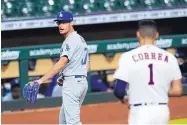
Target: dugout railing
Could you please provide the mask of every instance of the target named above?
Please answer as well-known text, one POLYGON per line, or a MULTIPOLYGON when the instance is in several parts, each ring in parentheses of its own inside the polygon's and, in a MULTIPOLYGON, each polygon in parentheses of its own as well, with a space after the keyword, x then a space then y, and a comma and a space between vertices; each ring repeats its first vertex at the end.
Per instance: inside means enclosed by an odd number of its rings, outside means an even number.
MULTIPOLYGON (((1 61, 11 61, 15 60, 19 61, 19 74, 21 90, 21 92, 24 86, 28 81, 29 76, 28 74, 29 70, 28 67, 29 59, 53 58, 58 58, 60 50, 61 44, 51 44, 53 45, 33 46, 24 47, 8 48, 3 48, 1 51, 1 61)), ((112 54, 120 52, 125 52, 135 48, 139 46, 137 39, 133 38, 129 39, 122 39, 108 40, 98 41, 88 42, 89 55, 90 54, 112 54)), ((156 41, 156 45, 159 47, 164 48, 172 48, 187 47, 187 33, 182 35, 162 36, 156 41)), ((12 108, 10 107, 13 106, 14 108, 18 108, 20 103, 23 102, 23 100, 20 101, 22 102, 18 101, 12 102, 11 106, 10 106, 9 102, 3 102, 2 106, 2 110, 5 109, 12 108), (17 103, 14 105, 12 105, 13 103, 17 103)), ((106 95, 108 97, 114 98, 112 100, 115 100, 114 97, 110 95, 104 94, 105 96, 103 96, 102 95, 100 101, 106 99, 104 99, 106 95)), ((187 87, 185 84, 184 87, 184 94, 187 94, 187 87)), ((39 101, 38 105, 40 105, 39 103, 45 102, 45 99, 41 99, 41 101, 39 101)), ((21 105, 24 107, 33 107, 31 106, 25 106, 21 105)), ((89 84, 89 90, 88 90, 90 93, 90 86, 89 84)), ((92 94, 97 96, 99 94, 92 94)), ((47 106, 52 105, 52 103, 51 103, 47 106)), ((88 76, 88 81, 89 79, 89 74, 88 76)), ((94 101, 97 102, 97 100, 94 101)))

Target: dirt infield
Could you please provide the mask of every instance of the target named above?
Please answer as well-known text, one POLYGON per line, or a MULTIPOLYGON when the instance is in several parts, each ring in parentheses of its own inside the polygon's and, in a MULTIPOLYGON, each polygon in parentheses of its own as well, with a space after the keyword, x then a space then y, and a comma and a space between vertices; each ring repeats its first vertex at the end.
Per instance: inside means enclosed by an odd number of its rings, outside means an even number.
MULTIPOLYGON (((82 106, 81 111, 81 119, 84 124, 125 124, 127 123, 128 111, 127 105, 124 105, 119 102, 113 102, 111 103, 94 104, 86 105, 82 106)), ((58 124, 58 115, 60 108, 58 107, 56 108, 55 108, 31 110, 16 112, 12 112, 2 113, 1 118, 2 122, 0 123, 5 124, 58 124)), ((180 118, 187 118, 187 96, 182 96, 184 97, 176 98, 170 98, 170 103, 169 103, 171 114, 171 119, 180 118)))

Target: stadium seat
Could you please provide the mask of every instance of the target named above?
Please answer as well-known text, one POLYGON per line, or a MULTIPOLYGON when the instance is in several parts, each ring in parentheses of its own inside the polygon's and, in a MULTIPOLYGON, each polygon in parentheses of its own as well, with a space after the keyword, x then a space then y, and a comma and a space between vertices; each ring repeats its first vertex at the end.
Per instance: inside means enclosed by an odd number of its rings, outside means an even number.
POLYGON ((104 11, 108 12, 106 11, 112 11, 112 8, 115 7, 113 3, 115 3, 113 1, 109 0, 103 0, 99 1, 95 1, 95 3, 98 8, 100 12, 104 12, 104 11))
POLYGON ((21 2, 18 2, 16 6, 17 6, 18 11, 19 15, 19 17, 34 17, 38 15, 44 15, 44 13, 40 11, 40 3, 36 4, 38 2, 35 0, 25 0, 21 2))
POLYGON ((46 6, 48 9, 49 16, 50 15, 56 15, 60 10, 61 12, 61 8, 62 2, 59 0, 49 0, 46 2, 47 1, 44 2, 46 6))
POLYGON ((187 4, 187 0, 183 0, 183 3, 187 4))
POLYGON ((96 0, 98 1, 92 0, 82 0, 83 6, 83 8, 86 10, 84 11, 88 13, 99 12, 105 12, 107 7, 111 5, 108 5, 108 2, 101 0, 102 1, 96 0), (106 9, 105 7, 106 5, 106 9))
MULTIPOLYGON (((49 9, 51 13, 51 15, 55 15, 60 11, 62 10, 62 4, 63 4, 61 0, 53 0, 54 2, 53 6, 51 1, 51 6, 49 8, 49 9)), ((48 3, 50 4, 50 2, 48 3)))
POLYGON ((62 3, 62 10, 67 11, 72 11, 74 6, 75 1, 73 0, 63 0, 62 3))
POLYGON ((141 2, 145 7, 149 9, 161 7, 161 5, 162 5, 160 0, 141 0, 141 2))
POLYGON ((129 10, 133 9, 137 9, 141 7, 142 7, 142 6, 139 0, 121 0, 119 1, 123 4, 124 8, 128 9, 129 10))
POLYGON ((35 10, 37 9, 34 8, 35 4, 34 4, 28 0, 23 2, 18 2, 17 4, 18 14, 19 12, 19 17, 24 17, 35 16, 35 10))
POLYGON ((81 3, 82 1, 82 6, 84 10, 86 13, 97 12, 98 10, 97 6, 95 5, 95 1, 93 0, 82 0, 81 3))
POLYGON ((187 4, 187 0, 24 0, 20 1, 16 0, 5 0, 1 1, 1 16, 3 20, 7 18, 31 17, 42 16, 55 16, 58 12, 62 10, 69 11, 73 12, 74 15, 88 14, 93 13, 93 14, 99 12, 105 12, 120 11, 127 10, 140 9, 144 9, 148 8, 148 9, 164 7, 172 7, 180 5, 185 6, 183 5, 187 4))
POLYGON ((17 7, 17 2, 14 0, 7 0, 5 3, 3 0, 2 4, 4 4, 3 7, 4 11, 3 9, 3 14, 5 14, 5 17, 13 18, 14 17, 18 17, 19 15, 19 13, 17 7))
POLYGON ((5 15, 6 7, 5 3, 1 1, 1 18, 2 20, 7 17, 5 15))
POLYGON ((124 8, 124 7, 120 2, 120 0, 104 0, 103 3, 104 7, 106 11, 114 11, 119 10, 124 8))
MULTIPOLYGON (((29 10, 33 9, 31 8, 33 7, 29 8, 28 8, 26 3, 24 2, 18 2, 17 4, 17 8, 20 14, 20 17, 25 17, 29 16, 29 10)), ((31 14, 31 16, 32 16, 32 15, 31 14)))
POLYGON ((83 4, 79 1, 81 0, 75 0, 72 10, 73 14, 76 15, 80 15, 85 13, 85 9, 83 8, 83 4))
POLYGON ((18 2, 17 7, 18 5, 19 10, 23 17, 24 16, 34 16, 32 17, 41 16, 47 16, 56 15, 61 9, 61 4, 60 0, 47 0, 49 1, 43 0, 25 0, 25 2, 18 2))
POLYGON ((181 5, 181 4, 180 0, 163 0, 164 4, 169 7, 181 5))
POLYGON ((79 15, 85 12, 85 11, 82 4, 81 0, 63 0, 61 10, 68 11, 72 12, 74 15, 79 15))
POLYGON ((49 16, 56 15, 60 10, 61 6, 61 2, 58 0, 46 0, 48 1, 44 0, 39 0, 37 4, 38 4, 37 7, 39 13, 36 15, 45 16, 49 16))
POLYGON ((102 12, 112 11, 112 2, 109 1, 111 0, 99 0, 101 1, 97 1, 95 2, 98 7, 101 13, 102 12))
POLYGON ((88 13, 99 12, 104 12, 117 10, 121 9, 120 3, 119 0, 99 0, 101 1, 97 0, 98 1, 90 0, 82 0, 82 4, 84 9, 86 10, 84 11, 88 13))
POLYGON ((113 0, 112 5, 112 10, 115 10, 113 11, 118 10, 124 10, 125 9, 123 3, 120 2, 120 0, 113 0))

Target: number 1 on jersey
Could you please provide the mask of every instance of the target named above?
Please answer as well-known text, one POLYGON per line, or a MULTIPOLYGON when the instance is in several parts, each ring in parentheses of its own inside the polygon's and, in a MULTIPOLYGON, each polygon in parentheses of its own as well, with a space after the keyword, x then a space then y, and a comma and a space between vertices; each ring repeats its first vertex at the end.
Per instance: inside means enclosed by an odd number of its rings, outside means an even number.
POLYGON ((149 64, 148 66, 150 70, 150 80, 148 84, 150 85, 154 85, 153 78, 153 64, 149 64))

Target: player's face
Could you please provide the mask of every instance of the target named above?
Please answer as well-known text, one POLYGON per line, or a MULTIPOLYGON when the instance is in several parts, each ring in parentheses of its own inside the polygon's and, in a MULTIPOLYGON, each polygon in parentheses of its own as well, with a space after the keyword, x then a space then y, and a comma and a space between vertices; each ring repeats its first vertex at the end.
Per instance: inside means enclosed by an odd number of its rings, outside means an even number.
POLYGON ((180 65, 184 63, 184 59, 182 58, 177 58, 178 64, 180 65))
POLYGON ((64 35, 68 33, 70 31, 71 27, 71 23, 70 22, 66 22, 58 21, 57 24, 59 29, 59 33, 62 35, 64 35))
POLYGON ((19 99, 20 95, 20 88, 19 87, 15 87, 12 91, 12 95, 13 99, 19 99))

